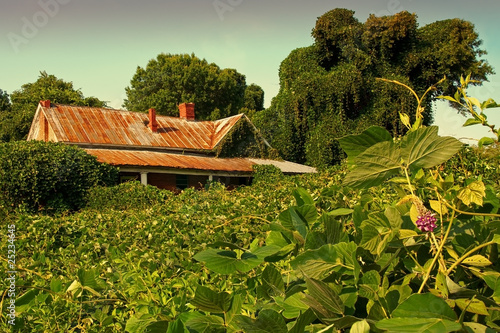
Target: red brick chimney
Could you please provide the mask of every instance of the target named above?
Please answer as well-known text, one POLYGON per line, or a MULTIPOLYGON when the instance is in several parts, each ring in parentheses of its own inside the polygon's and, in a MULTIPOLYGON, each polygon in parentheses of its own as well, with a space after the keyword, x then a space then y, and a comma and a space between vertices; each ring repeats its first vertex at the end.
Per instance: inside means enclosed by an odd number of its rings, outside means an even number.
POLYGON ((149 122, 148 126, 149 126, 152 132, 157 132, 158 125, 156 119, 156 111, 154 108, 150 108, 149 111, 149 122))
POLYGON ((40 104, 42 107, 49 108, 51 107, 51 103, 50 100, 44 100, 40 101, 40 104))
POLYGON ((179 106, 180 118, 183 119, 190 121, 194 121, 195 119, 195 110, 194 112, 195 103, 181 103, 183 104, 179 104, 179 106))

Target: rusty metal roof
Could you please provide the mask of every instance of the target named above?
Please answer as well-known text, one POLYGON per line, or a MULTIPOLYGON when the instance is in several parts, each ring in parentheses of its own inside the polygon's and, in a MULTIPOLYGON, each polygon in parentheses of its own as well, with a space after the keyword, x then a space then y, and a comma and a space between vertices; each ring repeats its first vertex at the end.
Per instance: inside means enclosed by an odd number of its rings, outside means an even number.
POLYGON ((81 144, 117 145, 163 148, 202 150, 212 150, 243 116, 242 114, 215 121, 189 121, 180 118, 157 115, 158 131, 153 133, 147 125, 148 121, 148 115, 143 113, 103 108, 74 106, 52 104, 50 108, 40 105, 38 111, 43 113, 54 134, 56 141, 70 143, 81 144))
POLYGON ((77 145, 84 148, 88 153, 97 157, 99 161, 122 167, 129 167, 192 170, 200 172, 226 172, 244 174, 249 174, 253 171, 252 166, 258 164, 271 164, 277 166, 286 174, 295 174, 317 172, 314 168, 290 162, 248 158, 218 158, 208 155, 242 118, 249 120, 242 114, 215 121, 189 121, 181 118, 162 116, 156 116, 157 131, 153 132, 148 126, 149 118, 148 114, 113 109, 52 104, 48 101, 42 101, 38 108, 27 140, 47 140, 77 145))
POLYGON ((252 166, 257 164, 262 165, 272 164, 281 169, 283 173, 290 174, 311 173, 316 172, 315 168, 310 167, 299 164, 286 161, 277 161, 264 159, 244 158, 219 158, 204 156, 197 156, 178 154, 147 151, 119 150, 109 149, 85 149, 88 153, 97 157, 99 161, 117 166, 128 167, 153 167, 210 171, 236 172, 241 173, 250 173, 253 171, 252 166))

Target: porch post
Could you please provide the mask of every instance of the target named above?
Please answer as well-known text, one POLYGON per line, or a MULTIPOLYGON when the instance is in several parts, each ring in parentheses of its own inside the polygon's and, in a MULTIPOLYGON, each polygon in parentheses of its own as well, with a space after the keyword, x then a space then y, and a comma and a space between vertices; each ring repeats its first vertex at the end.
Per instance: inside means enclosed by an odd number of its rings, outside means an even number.
POLYGON ((146 185, 148 185, 148 173, 146 172, 141 172, 140 174, 141 184, 146 185))

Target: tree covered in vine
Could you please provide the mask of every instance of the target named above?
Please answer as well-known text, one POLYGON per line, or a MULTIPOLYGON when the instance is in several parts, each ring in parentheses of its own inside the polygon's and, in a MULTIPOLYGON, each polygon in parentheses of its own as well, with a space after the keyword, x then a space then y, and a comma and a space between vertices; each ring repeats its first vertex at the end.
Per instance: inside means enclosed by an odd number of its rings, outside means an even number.
POLYGON ((432 101, 439 95, 451 93, 458 85, 461 74, 470 73, 478 86, 493 72, 492 67, 481 57, 487 53, 479 47, 482 43, 471 22, 458 19, 438 21, 419 28, 416 15, 405 11, 389 16, 378 17, 371 14, 364 24, 359 22, 353 11, 345 9, 334 9, 319 17, 311 34, 315 41, 313 45, 293 50, 282 62, 279 70, 280 90, 268 109, 256 113, 252 119, 285 159, 320 167, 335 164, 341 161, 344 155, 336 139, 345 135, 360 132, 372 125, 380 125, 396 136, 404 134, 407 130, 400 120, 400 113, 416 115, 414 97, 402 87, 381 82, 377 78, 396 80, 412 87, 417 94, 422 95, 427 88, 446 76, 447 80, 428 93, 422 105, 425 109, 424 124, 432 124, 432 101))

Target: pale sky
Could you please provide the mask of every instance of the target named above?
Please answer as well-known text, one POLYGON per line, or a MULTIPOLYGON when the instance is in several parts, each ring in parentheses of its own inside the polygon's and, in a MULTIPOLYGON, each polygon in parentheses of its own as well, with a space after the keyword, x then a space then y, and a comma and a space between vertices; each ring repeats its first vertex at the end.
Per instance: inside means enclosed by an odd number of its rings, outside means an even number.
MULTIPOLYGON (((148 61, 161 53, 192 53, 223 68, 233 68, 246 77, 247 84, 255 83, 264 89, 266 108, 279 90, 278 66, 292 50, 312 44, 311 32, 317 18, 333 8, 346 8, 354 10, 359 21, 365 22, 369 14, 388 15, 404 10, 417 14, 420 26, 439 20, 451 18, 460 18, 473 22, 488 54, 485 58, 499 73, 500 65, 499 21, 500 0, 478 0, 472 1, 454 0, 282 0, 45 0, 0 0, 0 88, 9 93, 20 88, 22 84, 36 81, 41 70, 70 82, 86 96, 93 96, 106 101, 111 107, 120 108, 131 80, 138 66, 145 67, 148 61)), ((441 128, 441 134, 462 137, 483 135, 476 130, 471 134, 461 127, 463 120, 441 105, 435 116, 436 122, 441 128)), ((480 100, 493 98, 500 103, 500 74, 490 76, 490 82, 474 92, 480 100)), ((489 112, 500 114, 500 109, 489 112)), ((500 116, 495 118, 500 126, 500 116)))

